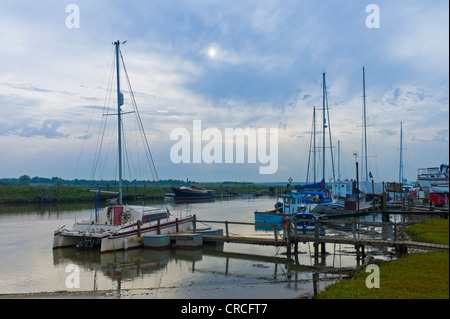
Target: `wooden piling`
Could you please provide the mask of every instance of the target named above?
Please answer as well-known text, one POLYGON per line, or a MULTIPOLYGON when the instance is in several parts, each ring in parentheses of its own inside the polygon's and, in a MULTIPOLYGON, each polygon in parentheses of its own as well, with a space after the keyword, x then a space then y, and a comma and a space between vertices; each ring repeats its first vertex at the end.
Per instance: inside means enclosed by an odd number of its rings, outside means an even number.
POLYGON ((226 235, 226 242, 229 242, 229 232, 228 221, 225 221, 226 235))
POLYGON ((277 226, 276 224, 275 224, 273 225, 274 233, 275 242, 278 242, 277 226))
POLYGON ((361 210, 360 209, 359 200, 360 193, 359 188, 359 183, 358 166, 358 162, 356 162, 356 175, 357 191, 356 189, 357 193, 357 211, 361 210))
POLYGON ((318 262, 319 238, 319 223, 317 220, 315 223, 314 246, 314 254, 316 264, 318 262))
POLYGON ((137 222, 138 236, 140 239, 141 237, 141 222, 139 219, 137 222))

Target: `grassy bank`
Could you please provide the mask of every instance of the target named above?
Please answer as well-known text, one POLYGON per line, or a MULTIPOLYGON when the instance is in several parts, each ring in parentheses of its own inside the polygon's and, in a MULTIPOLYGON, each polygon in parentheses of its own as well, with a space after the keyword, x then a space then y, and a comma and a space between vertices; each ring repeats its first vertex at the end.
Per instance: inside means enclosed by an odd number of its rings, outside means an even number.
MULTIPOLYGON (((364 270, 359 271, 356 275, 354 279, 337 283, 329 286, 315 297, 318 299, 449 299, 449 252, 432 252, 430 253, 409 255, 394 261, 384 263, 379 266, 380 281, 380 288, 372 288, 370 289, 366 287, 366 279, 371 273, 364 270)), ((428 221, 409 227, 407 231, 416 240, 449 245, 449 219, 433 219, 433 222, 428 221)))
MULTIPOLYGON (((95 187, 69 186, 65 185, 60 187, 36 186, 0 186, 0 203, 6 203, 15 204, 24 203, 47 202, 51 201, 56 202, 69 202, 94 201, 95 192, 89 192, 90 189, 95 189, 95 187)), ((144 199, 160 199, 165 193, 172 193, 171 187, 167 186, 163 187, 143 186, 133 187, 135 186, 124 186, 123 191, 124 197, 134 198, 134 194, 144 199)), ((215 190, 216 194, 230 194, 258 192, 269 192, 269 186, 261 185, 245 185, 209 184, 197 186, 215 190)), ((109 191, 118 191, 117 188, 111 187, 109 191)), ((105 199, 111 195, 101 197, 105 199)))

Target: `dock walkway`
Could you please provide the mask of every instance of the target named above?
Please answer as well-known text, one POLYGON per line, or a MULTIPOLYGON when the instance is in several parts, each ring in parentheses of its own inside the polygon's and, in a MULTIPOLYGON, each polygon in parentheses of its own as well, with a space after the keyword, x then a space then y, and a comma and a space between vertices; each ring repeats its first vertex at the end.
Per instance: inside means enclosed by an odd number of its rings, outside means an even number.
POLYGON ((352 236, 320 235, 320 228, 326 225, 332 225, 334 221, 324 220, 316 220, 314 229, 309 232, 314 232, 314 235, 310 235, 302 234, 303 230, 297 230, 293 228, 291 223, 289 223, 290 227, 285 228, 283 232, 283 236, 279 236, 277 230, 276 225, 271 225, 263 224, 266 226, 273 226, 274 230, 274 237, 231 236, 229 230, 229 224, 253 225, 263 225, 258 223, 222 221, 198 220, 198 222, 211 223, 221 223, 225 224, 225 232, 224 236, 220 236, 204 235, 204 240, 220 242, 272 246, 286 246, 289 255, 291 250, 291 246, 294 245, 294 251, 297 251, 297 244, 309 242, 314 244, 316 255, 320 244, 324 252, 326 243, 345 244, 354 245, 358 255, 360 250, 364 256, 364 246, 391 247, 396 248, 400 255, 406 254, 408 248, 431 250, 449 251, 449 245, 443 245, 397 239, 397 226, 391 222, 361 222, 353 221, 351 224, 351 230, 352 236), (368 236, 359 239, 359 225, 366 227, 384 227, 386 231, 383 238, 375 238, 368 236))

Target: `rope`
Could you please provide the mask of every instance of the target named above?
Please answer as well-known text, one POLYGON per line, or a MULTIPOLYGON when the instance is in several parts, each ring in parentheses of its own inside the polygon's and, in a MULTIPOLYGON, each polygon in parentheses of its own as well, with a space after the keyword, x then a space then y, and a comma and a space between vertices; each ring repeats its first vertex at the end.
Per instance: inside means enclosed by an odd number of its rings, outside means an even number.
POLYGON ((132 100, 133 107, 135 111, 138 124, 140 129, 141 137, 146 147, 145 152, 150 168, 151 173, 153 178, 157 184, 158 189, 167 211, 168 211, 168 207, 164 200, 164 195, 162 192, 161 186, 159 183, 159 178, 154 161, 145 132, 135 98, 134 93, 132 89, 128 74, 124 61, 121 51, 119 52, 126 77, 127 82, 130 93, 132 100))

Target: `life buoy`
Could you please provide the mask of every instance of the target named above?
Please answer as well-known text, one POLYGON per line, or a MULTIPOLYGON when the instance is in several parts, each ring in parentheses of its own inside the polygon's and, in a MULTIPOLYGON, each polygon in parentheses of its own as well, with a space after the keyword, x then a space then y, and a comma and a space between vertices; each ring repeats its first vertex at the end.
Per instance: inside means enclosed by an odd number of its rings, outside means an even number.
POLYGON ((284 228, 286 229, 287 228, 287 224, 289 219, 286 215, 286 218, 285 216, 283 220, 284 224, 284 228))
POLYGON ((313 196, 311 199, 312 202, 317 202, 318 201, 318 197, 317 196, 313 196))

